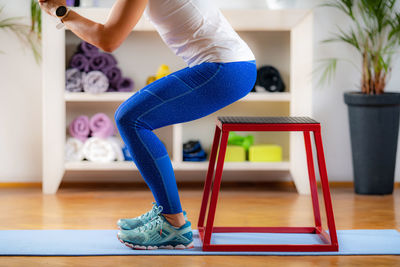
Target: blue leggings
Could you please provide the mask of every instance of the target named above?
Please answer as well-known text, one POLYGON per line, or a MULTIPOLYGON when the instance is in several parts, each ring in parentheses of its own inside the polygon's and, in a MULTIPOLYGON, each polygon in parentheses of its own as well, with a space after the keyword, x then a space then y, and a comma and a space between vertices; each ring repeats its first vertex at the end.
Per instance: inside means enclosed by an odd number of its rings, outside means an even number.
POLYGON ((182 212, 176 181, 170 158, 164 145, 152 131, 165 126, 190 121, 204 117, 246 96, 251 90, 255 82, 257 73, 255 61, 243 61, 241 62, 217 63, 207 62, 191 67, 187 67, 155 81, 138 91, 119 106, 115 113, 115 119, 119 132, 129 151, 140 173, 151 190, 157 204, 163 207, 163 214, 174 214, 182 212))

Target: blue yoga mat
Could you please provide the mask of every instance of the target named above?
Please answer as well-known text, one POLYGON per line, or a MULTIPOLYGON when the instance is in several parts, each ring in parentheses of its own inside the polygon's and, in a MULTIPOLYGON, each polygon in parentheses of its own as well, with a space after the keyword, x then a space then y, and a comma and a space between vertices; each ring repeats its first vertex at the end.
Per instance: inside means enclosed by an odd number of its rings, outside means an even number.
MULTIPOLYGON (((134 250, 119 242, 116 236, 119 230, 0 230, 0 256, 26 255, 35 256, 66 256, 121 255, 296 255, 300 256, 309 255, 400 255, 400 233, 395 230, 337 230, 340 252, 202 252, 198 231, 194 230, 195 245, 194 249, 178 250, 168 250, 164 249, 152 250, 134 250)), ((323 243, 316 234, 287 234, 265 233, 215 233, 212 237, 211 244, 318 244, 323 243)))

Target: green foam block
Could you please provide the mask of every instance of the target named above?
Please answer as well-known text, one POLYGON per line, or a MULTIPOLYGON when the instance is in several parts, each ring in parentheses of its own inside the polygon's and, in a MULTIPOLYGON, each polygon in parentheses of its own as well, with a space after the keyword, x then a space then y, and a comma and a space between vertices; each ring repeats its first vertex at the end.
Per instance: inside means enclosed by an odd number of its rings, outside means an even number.
POLYGON ((254 162, 277 162, 282 161, 282 147, 278 145, 262 144, 258 145, 254 145, 249 148, 249 161, 254 162))
MULTIPOLYGON (((246 152, 244 147, 243 146, 231 145, 227 145, 225 157, 225 162, 241 162, 246 161, 246 152)), ((218 158, 219 151, 219 149, 216 157, 218 158)))

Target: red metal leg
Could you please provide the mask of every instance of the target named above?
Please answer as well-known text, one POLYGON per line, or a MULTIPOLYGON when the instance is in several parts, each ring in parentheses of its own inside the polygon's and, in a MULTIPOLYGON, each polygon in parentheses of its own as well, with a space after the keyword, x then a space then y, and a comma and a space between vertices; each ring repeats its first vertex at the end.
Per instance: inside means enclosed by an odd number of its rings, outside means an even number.
POLYGON ((338 243, 336 230, 333 211, 328 180, 324 154, 321 135, 320 129, 314 132, 314 138, 316 146, 320 176, 325 205, 327 220, 328 227, 331 241, 333 246, 338 247, 338 243))
POLYGON ((204 221, 208 202, 209 198, 214 171, 216 156, 220 140, 220 136, 221 130, 218 126, 216 126, 214 136, 209 162, 209 164, 206 179, 203 192, 202 200, 199 217, 198 222, 198 228, 204 226, 204 221))
POLYGON ((307 158, 307 162, 309 177, 310 186, 313 209, 315 225, 317 227, 321 227, 321 220, 319 203, 318 198, 317 184, 316 182, 314 166, 313 160, 313 156, 311 143, 310 134, 307 130, 302 133, 304 134, 305 146, 307 158))
POLYGON ((208 214, 207 219, 207 223, 205 227, 204 239, 203 244, 203 248, 210 244, 211 240, 211 236, 212 234, 216 208, 221 181, 224 161, 226 151, 229 132, 222 130, 222 134, 220 147, 218 157, 215 177, 212 192, 208 214))

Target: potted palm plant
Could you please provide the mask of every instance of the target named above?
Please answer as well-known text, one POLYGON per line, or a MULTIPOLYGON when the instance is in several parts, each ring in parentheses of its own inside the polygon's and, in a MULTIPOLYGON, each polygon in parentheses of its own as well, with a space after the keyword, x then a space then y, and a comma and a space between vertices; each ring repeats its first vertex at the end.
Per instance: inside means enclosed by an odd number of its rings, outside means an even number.
MULTIPOLYGON (((400 93, 389 92, 385 91, 392 69, 394 58, 399 51, 400 37, 400 13, 395 10, 397 0, 329 0, 323 6, 337 9, 345 13, 351 22, 348 29, 339 28, 332 38, 323 42, 343 42, 349 45, 358 52, 361 72, 360 90, 344 92, 344 100, 348 107, 352 151, 355 192, 359 194, 391 194, 393 190, 399 125, 400 93)), ((338 59, 330 58, 325 68, 323 77, 334 73, 338 59)))

